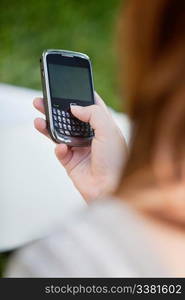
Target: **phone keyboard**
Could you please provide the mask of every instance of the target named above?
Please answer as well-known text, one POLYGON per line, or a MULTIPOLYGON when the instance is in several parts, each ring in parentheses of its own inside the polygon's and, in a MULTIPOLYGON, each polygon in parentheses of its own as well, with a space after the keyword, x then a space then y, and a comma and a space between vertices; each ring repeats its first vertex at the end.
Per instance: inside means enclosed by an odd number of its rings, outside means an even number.
POLYGON ((72 115, 72 113, 68 112, 55 108, 53 108, 53 118, 54 126, 57 131, 63 135, 67 136, 76 137, 91 137, 94 135, 94 131, 93 130, 90 126, 89 123, 86 123, 79 120, 72 115))

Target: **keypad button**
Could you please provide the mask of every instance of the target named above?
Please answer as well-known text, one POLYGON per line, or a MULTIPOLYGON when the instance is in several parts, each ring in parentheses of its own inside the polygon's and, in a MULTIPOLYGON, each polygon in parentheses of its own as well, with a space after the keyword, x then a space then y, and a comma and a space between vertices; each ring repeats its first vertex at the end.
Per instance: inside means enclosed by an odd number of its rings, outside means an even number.
POLYGON ((53 108, 53 113, 54 125, 57 129, 60 134, 68 136, 79 137, 87 137, 95 135, 93 130, 88 123, 84 122, 81 121, 76 118, 69 112, 64 111, 59 109, 53 108))
POLYGON ((59 132, 62 134, 64 134, 64 130, 63 129, 59 129, 59 132))
POLYGON ((65 130, 65 135, 70 136, 71 135, 69 131, 67 130, 65 130))
POLYGON ((81 133, 79 132, 71 132, 72 136, 81 136, 81 133))

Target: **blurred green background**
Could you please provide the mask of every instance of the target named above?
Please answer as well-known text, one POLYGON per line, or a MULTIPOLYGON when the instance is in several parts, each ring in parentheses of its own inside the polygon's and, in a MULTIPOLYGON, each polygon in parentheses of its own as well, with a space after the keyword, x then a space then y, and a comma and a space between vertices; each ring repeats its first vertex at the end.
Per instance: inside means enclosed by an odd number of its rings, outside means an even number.
POLYGON ((116 72, 116 23, 117 13, 119 9, 120 0, 103 0, 99 1, 95 0, 48 0, 12 1, 0 0, 0 39, 1 43, 0 54, 0 81, 26 87, 37 89, 41 89, 39 69, 39 57, 43 50, 49 48, 55 48, 73 50, 83 52, 88 54, 92 60, 95 85, 96 90, 100 93, 107 103, 116 109, 119 109, 119 101, 116 72))
MULTIPOLYGON (((27 1, 15 0, 0 0, 0 82, 37 89, 41 89, 39 66, 39 57, 43 50, 49 48, 55 48, 72 50, 86 53, 91 57, 93 68, 95 87, 98 92, 105 99, 107 104, 111 105, 114 109, 119 109, 119 97, 117 79, 116 40, 116 22, 121 0, 59 0, 31 0, 27 1)), ((5 260, 6 255, 0 255, 0 274, 5 260)))

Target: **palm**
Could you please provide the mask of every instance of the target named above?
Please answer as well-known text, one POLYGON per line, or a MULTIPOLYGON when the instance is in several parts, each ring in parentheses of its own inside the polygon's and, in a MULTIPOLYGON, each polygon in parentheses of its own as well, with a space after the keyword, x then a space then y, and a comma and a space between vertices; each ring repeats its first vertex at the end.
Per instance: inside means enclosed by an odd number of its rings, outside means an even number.
POLYGON ((71 150, 67 150, 73 152, 69 161, 66 165, 65 168, 74 184, 86 200, 87 199, 94 198, 101 193, 101 191, 106 189, 111 189, 114 184, 117 180, 119 174, 118 165, 121 165, 120 153, 124 157, 123 149, 120 144, 124 145, 124 150, 126 149, 125 147, 123 137, 118 136, 121 138, 116 142, 108 145, 95 137, 92 142, 91 147, 81 148, 74 148, 71 150))
POLYGON ((101 179, 103 169, 100 163, 100 161, 99 157, 94 157, 94 153, 96 152, 96 141, 93 141, 92 146, 93 147, 79 148, 73 148, 72 150, 73 154, 71 158, 71 159, 66 166, 66 170, 77 189, 78 189, 85 199, 89 198, 89 195, 91 195, 91 198, 96 197, 96 194, 98 194, 98 189, 99 183, 101 179), (97 171, 101 169, 101 172, 97 171), (94 192, 93 194, 93 190, 94 188, 94 192), (98 170, 97 168, 98 165, 98 170))

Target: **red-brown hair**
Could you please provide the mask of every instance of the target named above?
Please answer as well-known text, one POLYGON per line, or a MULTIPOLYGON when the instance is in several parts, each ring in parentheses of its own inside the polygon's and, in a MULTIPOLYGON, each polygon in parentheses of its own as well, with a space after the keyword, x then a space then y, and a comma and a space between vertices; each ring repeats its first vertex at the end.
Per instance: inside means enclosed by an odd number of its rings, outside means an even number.
MULTIPOLYGON (((126 5, 120 18, 119 27, 119 60, 121 63, 121 78, 123 99, 127 99, 126 108, 133 122, 133 135, 129 159, 125 169, 121 180, 120 187, 122 186, 125 179, 139 170, 147 166, 152 167, 159 149, 163 144, 166 148, 166 158, 163 154, 166 166, 170 164, 173 167, 166 170, 172 170, 174 176, 179 176, 178 166, 179 161, 183 158, 185 160, 185 0, 128 0, 126 5)), ((158 174, 160 174, 160 167, 165 169, 165 164, 160 166, 160 160, 158 156, 158 174)))

